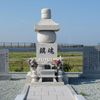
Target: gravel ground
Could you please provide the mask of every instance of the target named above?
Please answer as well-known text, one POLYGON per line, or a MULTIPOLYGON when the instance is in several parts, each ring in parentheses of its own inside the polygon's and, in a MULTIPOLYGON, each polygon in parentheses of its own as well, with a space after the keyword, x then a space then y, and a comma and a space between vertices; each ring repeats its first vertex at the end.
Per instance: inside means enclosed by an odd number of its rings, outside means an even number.
POLYGON ((23 89, 25 82, 25 80, 0 80, 0 100, 14 100, 16 96, 20 93, 21 93, 22 88, 23 89))
POLYGON ((70 80, 72 81, 70 82, 72 86, 78 94, 79 94, 83 95, 86 99, 87 100, 100 100, 100 79, 95 80, 91 79, 72 79, 74 80, 70 80))
MULTIPOLYGON (((90 79, 72 78, 74 79, 70 79, 70 83, 77 93, 83 95, 86 99, 87 100, 100 100, 100 79, 96 80, 90 79)), ((1 80, 0 81, 0 100, 14 100, 17 95, 20 94, 24 86, 25 82, 25 80, 3 80, 5 81, 1 80)))

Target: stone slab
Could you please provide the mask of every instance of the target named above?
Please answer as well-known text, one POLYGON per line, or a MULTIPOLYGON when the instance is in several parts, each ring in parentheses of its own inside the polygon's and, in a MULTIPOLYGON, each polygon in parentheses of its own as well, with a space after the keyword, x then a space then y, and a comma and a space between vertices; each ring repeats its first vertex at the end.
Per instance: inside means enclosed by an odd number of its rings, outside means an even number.
POLYGON ((98 46, 85 46, 83 50, 83 74, 95 74, 93 75, 98 74, 100 73, 100 58, 99 60, 100 56, 100 48, 99 50, 100 46, 96 47, 98 46))
POLYGON ((85 98, 81 95, 75 95, 75 99, 78 100, 85 100, 85 98))
POLYGON ((46 61, 45 60, 51 60, 47 58, 56 58, 57 57, 57 44, 56 43, 37 43, 36 46, 38 47, 36 49, 37 51, 36 51, 36 54, 37 54, 37 59, 39 58, 39 59, 42 58, 42 60, 46 61), (46 57, 47 59, 45 59, 46 57), (43 59, 44 58, 44 59, 43 59))
POLYGON ((21 94, 22 95, 16 95, 18 96, 14 99, 17 100, 24 100, 25 95, 21 94))
POLYGON ((54 22, 52 19, 45 19, 47 20, 43 19, 36 25, 35 26, 35 31, 44 30, 48 30, 59 31, 60 27, 59 29, 59 24, 54 22))
POLYGON ((35 83, 30 84, 26 84, 24 87, 23 92, 22 90, 21 94, 17 95, 18 96, 14 99, 17 100, 85 100, 85 99, 82 95, 78 95, 74 92, 71 91, 73 90, 69 88, 69 85, 66 85, 62 84, 62 82, 57 83, 53 82, 46 82, 42 83, 37 83, 33 84, 35 83))
POLYGON ((3 49, 1 50, 0 51, 0 73, 2 74, 6 73, 7 74, 8 73, 8 69, 9 65, 8 66, 9 59, 8 55, 9 57, 9 51, 7 49, 3 49))
POLYGON ((8 71, 9 67, 9 51, 6 49, 1 49, 0 52, 0 80, 6 80, 11 78, 11 75, 9 73, 9 69, 8 71))
POLYGON ((38 86, 34 85, 31 85, 30 88, 27 98, 27 100, 74 100, 74 95, 72 95, 72 93, 68 87, 64 85, 56 85, 56 82, 55 84, 51 86, 50 84, 49 86, 45 84, 46 85, 36 85, 38 86))

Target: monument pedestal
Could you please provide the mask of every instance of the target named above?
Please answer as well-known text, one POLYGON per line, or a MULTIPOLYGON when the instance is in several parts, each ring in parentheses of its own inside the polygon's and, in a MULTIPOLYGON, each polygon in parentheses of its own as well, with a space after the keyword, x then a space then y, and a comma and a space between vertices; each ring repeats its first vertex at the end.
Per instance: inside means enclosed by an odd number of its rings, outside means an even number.
POLYGON ((54 75, 57 73, 57 69, 53 70, 55 69, 52 69, 53 66, 51 62, 52 62, 55 57, 57 60, 57 44, 55 43, 37 43, 37 57, 38 67, 37 68, 39 76, 39 82, 57 82, 56 77, 58 76, 54 75))
POLYGON ((56 79, 56 75, 55 77, 56 70, 48 69, 43 69, 45 70, 41 70, 41 73, 39 77, 40 78, 39 82, 57 82, 56 79))

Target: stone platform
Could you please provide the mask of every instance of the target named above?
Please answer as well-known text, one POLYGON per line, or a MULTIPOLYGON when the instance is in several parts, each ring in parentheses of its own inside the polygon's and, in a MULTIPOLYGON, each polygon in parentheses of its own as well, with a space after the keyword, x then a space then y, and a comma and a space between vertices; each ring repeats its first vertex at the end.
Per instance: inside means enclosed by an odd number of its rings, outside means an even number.
POLYGON ((68 99, 69 100, 73 100, 74 98, 70 92, 70 90, 65 86, 61 84, 60 86, 60 84, 58 85, 55 84, 51 85, 45 84, 47 85, 31 85, 30 88, 27 98, 27 100, 64 100, 68 99))
POLYGON ((63 82, 58 82, 60 83, 52 82, 54 83, 50 82, 52 83, 48 82, 44 82, 46 83, 36 84, 31 84, 30 87, 26 100, 86 100, 81 96, 79 96, 72 92, 68 86, 63 84, 63 82), (82 99, 77 99, 80 98, 82 99))

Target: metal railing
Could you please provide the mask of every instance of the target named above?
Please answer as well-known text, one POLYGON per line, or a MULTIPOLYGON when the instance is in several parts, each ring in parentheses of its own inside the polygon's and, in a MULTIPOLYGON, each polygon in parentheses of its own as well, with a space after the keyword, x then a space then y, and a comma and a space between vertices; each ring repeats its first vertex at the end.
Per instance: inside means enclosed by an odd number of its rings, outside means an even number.
POLYGON ((35 49, 35 43, 31 43, 21 42, 0 42, 0 47, 4 48, 7 47, 12 47, 10 48, 17 47, 17 48, 20 47, 25 47, 23 48, 30 47, 34 47, 35 49))

